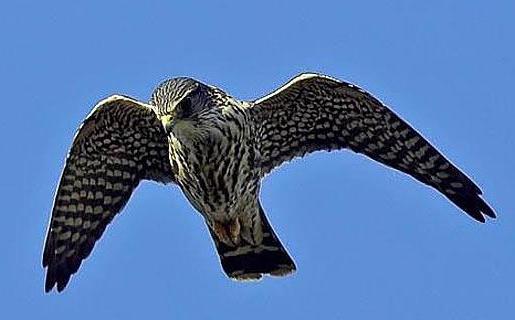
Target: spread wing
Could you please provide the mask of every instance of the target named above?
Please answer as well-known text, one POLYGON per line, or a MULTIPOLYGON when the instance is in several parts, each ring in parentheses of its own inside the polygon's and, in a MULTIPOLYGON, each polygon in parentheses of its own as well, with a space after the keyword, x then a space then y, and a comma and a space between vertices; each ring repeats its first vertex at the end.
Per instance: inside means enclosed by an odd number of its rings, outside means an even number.
POLYGON ((98 103, 79 129, 71 146, 55 197, 43 254, 43 267, 47 267, 45 290, 49 291, 57 284, 57 291, 62 291, 71 277, 78 269, 82 261, 89 255, 95 244, 115 215, 122 209, 129 199, 133 190, 141 180, 148 179, 164 183, 171 182, 173 177, 169 163, 167 138, 160 122, 151 107, 126 97, 112 96, 98 103))
POLYGON ((258 143, 262 158, 262 169, 263 175, 284 162, 317 150, 331 150, 347 148, 367 156, 381 163, 410 175, 421 182, 434 188, 440 192, 456 205, 476 220, 485 222, 484 215, 494 218, 496 214, 480 196, 482 193, 478 186, 447 159, 414 129, 373 96, 354 85, 316 74, 301 74, 271 94, 254 102, 251 112, 257 128, 258 143))

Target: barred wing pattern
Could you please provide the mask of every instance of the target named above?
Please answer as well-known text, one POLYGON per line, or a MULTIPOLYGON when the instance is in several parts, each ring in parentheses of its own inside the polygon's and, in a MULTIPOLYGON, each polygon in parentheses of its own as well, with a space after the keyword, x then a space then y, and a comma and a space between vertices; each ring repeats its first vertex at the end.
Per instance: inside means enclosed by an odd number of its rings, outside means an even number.
POLYGON ((87 257, 111 220, 126 204, 132 192, 143 178, 165 183, 171 182, 172 176, 168 154, 168 141, 161 124, 151 107, 126 97, 113 96, 98 103, 79 129, 71 146, 56 194, 43 253, 43 267, 47 267, 45 290, 49 291, 57 284, 57 291, 62 291, 71 277, 78 269, 83 259, 87 257))
POLYGON ((263 175, 284 162, 317 150, 332 150, 346 148, 365 155, 383 164, 401 171, 434 188, 440 192, 456 205, 476 220, 485 222, 484 215, 495 218, 495 213, 480 196, 482 193, 478 186, 448 160, 424 138, 377 99, 363 90, 351 84, 317 74, 302 74, 269 95, 256 101, 251 109, 258 132, 258 143, 262 158, 262 169, 263 175))

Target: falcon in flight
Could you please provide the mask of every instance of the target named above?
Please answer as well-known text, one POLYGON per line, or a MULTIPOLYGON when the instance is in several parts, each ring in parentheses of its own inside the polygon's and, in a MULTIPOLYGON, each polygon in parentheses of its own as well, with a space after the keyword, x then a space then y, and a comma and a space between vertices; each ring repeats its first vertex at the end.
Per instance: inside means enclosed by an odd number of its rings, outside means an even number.
POLYGON ((88 256, 108 225, 127 203, 133 191, 142 180, 151 180, 166 184, 172 183, 179 186, 195 209, 203 216, 214 242, 224 272, 232 279, 243 280, 261 279, 262 275, 284 276, 296 270, 295 264, 268 222, 259 199, 261 179, 274 168, 292 159, 319 150, 349 149, 407 174, 438 191, 475 220, 484 222, 486 217, 495 218, 495 213, 481 197, 482 192, 476 184, 447 159, 421 135, 376 98, 355 85, 322 75, 309 73, 299 75, 267 96, 254 101, 239 101, 217 88, 189 78, 176 78, 165 81, 154 91, 148 104, 126 96, 114 95, 97 103, 76 133, 56 192, 41 263, 47 268, 45 290, 63 290, 84 259, 88 256))

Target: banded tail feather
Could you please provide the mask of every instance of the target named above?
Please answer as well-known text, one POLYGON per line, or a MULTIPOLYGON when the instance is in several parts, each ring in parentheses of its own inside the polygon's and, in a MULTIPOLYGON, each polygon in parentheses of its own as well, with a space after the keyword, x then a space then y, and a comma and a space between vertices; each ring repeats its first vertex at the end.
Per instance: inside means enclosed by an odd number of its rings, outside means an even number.
POLYGON ((260 207, 260 215, 263 233, 263 239, 262 243, 256 246, 247 242, 242 239, 238 246, 234 247, 229 246, 219 240, 215 233, 208 227, 216 247, 223 270, 231 278, 237 280, 257 280, 261 279, 263 275, 280 276, 285 276, 294 272, 296 267, 294 262, 278 238, 267 219, 261 206, 260 207))

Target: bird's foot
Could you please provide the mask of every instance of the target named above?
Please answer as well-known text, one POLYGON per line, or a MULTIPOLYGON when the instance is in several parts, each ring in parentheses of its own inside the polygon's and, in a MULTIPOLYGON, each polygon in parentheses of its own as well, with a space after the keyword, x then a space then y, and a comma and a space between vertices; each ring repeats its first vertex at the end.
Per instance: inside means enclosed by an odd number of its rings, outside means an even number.
POLYGON ((240 243, 240 239, 241 225, 239 220, 240 219, 236 218, 232 220, 227 222, 220 222, 214 221, 212 225, 212 229, 220 241, 227 245, 232 247, 236 246, 240 243))
POLYGON ((241 226, 238 218, 236 218, 230 223, 229 224, 229 234, 231 238, 231 241, 236 245, 238 245, 240 241, 240 236, 241 226))

